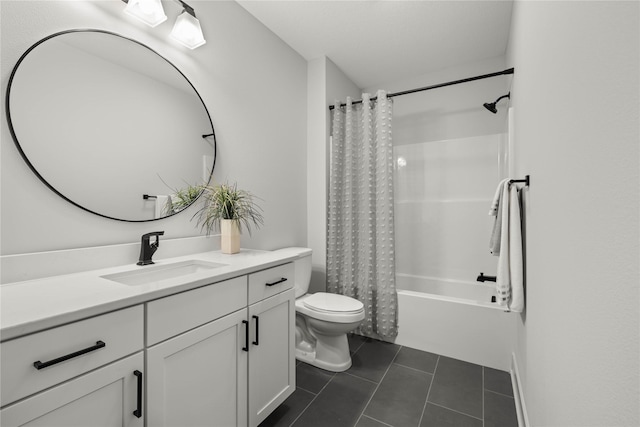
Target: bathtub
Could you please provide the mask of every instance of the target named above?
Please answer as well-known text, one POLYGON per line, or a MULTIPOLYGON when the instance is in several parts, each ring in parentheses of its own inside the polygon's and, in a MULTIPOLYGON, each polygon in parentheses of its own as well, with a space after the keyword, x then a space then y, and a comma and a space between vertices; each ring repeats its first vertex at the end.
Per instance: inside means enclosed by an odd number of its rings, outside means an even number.
POLYGON ((492 281, 488 284, 397 274, 396 283, 398 298, 398 315, 399 331, 395 343, 401 345, 446 356, 505 371, 509 371, 511 363, 511 355, 515 347, 517 313, 505 312, 504 308, 490 301, 495 294, 495 285, 492 281))

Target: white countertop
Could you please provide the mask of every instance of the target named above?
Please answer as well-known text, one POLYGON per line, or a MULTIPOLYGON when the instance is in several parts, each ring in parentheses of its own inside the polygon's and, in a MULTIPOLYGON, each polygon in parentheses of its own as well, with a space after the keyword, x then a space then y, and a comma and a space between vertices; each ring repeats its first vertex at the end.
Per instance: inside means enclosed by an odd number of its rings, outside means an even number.
POLYGON ((156 261, 154 265, 141 267, 133 264, 84 272, 5 284, 0 286, 0 339, 4 341, 41 330, 145 302, 173 294, 282 264, 296 259, 296 254, 288 251, 262 251, 243 249, 238 254, 228 255, 217 251, 194 254, 156 261), (219 263, 227 265, 177 278, 161 280, 141 285, 130 286, 100 277, 105 275, 134 270, 139 271, 146 268, 174 263, 188 260, 198 260, 219 263))

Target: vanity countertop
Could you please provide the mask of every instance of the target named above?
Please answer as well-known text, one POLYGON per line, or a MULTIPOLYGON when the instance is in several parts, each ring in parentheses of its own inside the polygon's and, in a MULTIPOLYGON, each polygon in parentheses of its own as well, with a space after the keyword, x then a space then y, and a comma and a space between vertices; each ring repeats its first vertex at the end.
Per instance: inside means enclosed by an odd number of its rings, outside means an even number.
POLYGON ((4 284, 0 286, 0 339, 4 341, 45 329, 134 305, 275 266, 294 260, 296 256, 293 252, 279 251, 263 251, 242 249, 238 254, 229 255, 216 251, 195 254, 156 261, 154 265, 141 267, 134 264, 84 272, 4 284), (188 260, 195 260, 218 263, 226 265, 209 270, 196 272, 183 277, 171 278, 133 286, 120 283, 106 279, 101 276, 165 265, 188 260))

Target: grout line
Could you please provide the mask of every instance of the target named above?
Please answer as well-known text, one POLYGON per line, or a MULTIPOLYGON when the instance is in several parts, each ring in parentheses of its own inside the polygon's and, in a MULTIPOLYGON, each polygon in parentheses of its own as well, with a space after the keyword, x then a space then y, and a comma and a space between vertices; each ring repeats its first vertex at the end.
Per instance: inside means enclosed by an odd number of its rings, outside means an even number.
POLYGON ((361 380, 364 380, 373 384, 379 384, 379 383, 373 380, 359 376, 355 374, 350 373, 347 371, 343 371, 342 374, 345 374, 361 380))
POLYGON ((419 369, 396 362, 391 362, 393 363, 398 366, 399 366, 413 370, 418 372, 425 373, 432 375, 434 375, 435 370, 434 368, 434 372, 431 372, 419 369))
POLYGON ((293 426, 297 421, 306 411, 317 398, 320 394, 328 385, 335 377, 335 372, 332 377, 327 382, 317 394, 315 394, 313 398, 307 405, 294 420, 290 423, 289 427, 293 426))
POLYGON ((320 393, 315 393, 309 390, 302 387, 296 385, 296 389, 299 389, 314 395, 315 396, 320 393))
POLYGON ((317 396, 316 394, 314 397, 300 413, 289 425, 289 427, 292 427, 297 421, 304 413, 315 400, 317 396))
POLYGON ((371 395, 358 419, 356 422, 356 426, 364 414, 373 397, 376 393, 383 381, 390 368, 393 364, 393 360, 396 358, 402 347, 403 346, 399 346, 397 351, 392 360, 389 364, 382 377, 371 395))
POLYGON ((434 372, 431 374, 432 376, 425 401, 418 425, 419 427, 422 423, 422 422, 424 415, 426 411, 427 404, 430 402, 428 401, 431 390, 437 369, 437 368, 440 358, 439 354, 438 357, 436 361, 436 364, 434 368, 434 372))
POLYGON ((483 421, 483 425, 484 424, 484 420, 475 416, 447 407, 443 405, 432 402, 427 402, 430 404, 449 410, 456 413, 464 415, 477 420, 483 421))
POLYGON ((484 399, 485 393, 485 386, 484 388, 485 382, 485 368, 483 365, 482 370, 482 423, 483 427, 485 427, 485 397, 484 399))
POLYGON ((393 426, 389 424, 379 420, 370 416, 368 416, 363 414, 362 413, 361 418, 363 417, 371 419, 377 422, 386 426, 393 427, 393 426))
MULTIPOLYGON (((363 341, 359 343, 361 344, 353 351, 353 354, 351 354, 351 356, 356 353, 363 345, 365 343, 364 339, 363 341)), ((363 336, 359 335, 358 336, 365 338, 363 336)), ((353 334, 351 335, 355 335, 357 334, 353 334)))
POLYGON ((515 399, 514 396, 510 395, 508 395, 498 392, 489 389, 485 389, 483 390, 500 396, 507 397, 513 399, 515 399))

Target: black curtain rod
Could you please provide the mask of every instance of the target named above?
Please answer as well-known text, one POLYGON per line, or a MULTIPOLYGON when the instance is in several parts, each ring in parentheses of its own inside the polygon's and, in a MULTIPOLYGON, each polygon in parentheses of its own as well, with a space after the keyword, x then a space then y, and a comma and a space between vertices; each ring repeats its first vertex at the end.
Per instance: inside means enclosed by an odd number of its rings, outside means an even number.
MULTIPOLYGON (((514 74, 514 68, 510 68, 505 70, 488 74, 476 76, 459 80, 452 81, 429 86, 395 93, 387 94, 387 97, 390 98, 397 96, 409 94, 433 89, 464 83, 502 75, 514 74)), ((364 102, 361 100, 356 100, 351 102, 354 104, 358 104, 364 102)), ((375 101, 378 97, 373 97, 369 100, 375 101)), ((328 108, 332 110, 336 107, 332 105, 328 108)), ((340 106, 346 106, 346 103, 341 103, 340 106)))

